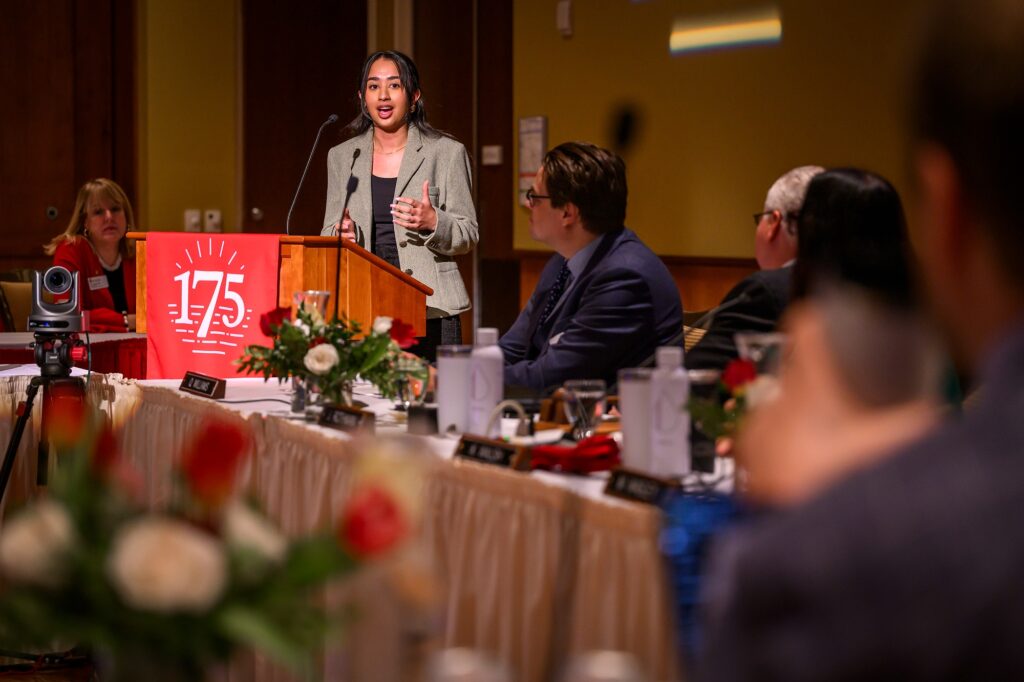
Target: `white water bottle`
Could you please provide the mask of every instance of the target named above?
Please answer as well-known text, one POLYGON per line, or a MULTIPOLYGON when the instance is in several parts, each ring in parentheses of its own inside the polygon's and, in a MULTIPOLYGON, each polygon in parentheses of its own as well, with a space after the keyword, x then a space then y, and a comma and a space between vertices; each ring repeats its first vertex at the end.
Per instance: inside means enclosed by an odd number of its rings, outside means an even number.
POLYGON ((462 433, 467 431, 469 409, 468 398, 470 391, 471 361, 472 345, 445 345, 438 347, 436 399, 438 406, 438 430, 441 435, 452 433, 462 433))
POLYGON ((682 366, 683 348, 664 345, 656 350, 657 367, 651 377, 651 430, 650 439, 651 455, 650 466, 652 474, 663 477, 678 477, 690 472, 691 467, 689 443, 690 419, 687 404, 689 393, 689 379, 682 366))
POLYGON ((500 437, 500 420, 496 420, 491 432, 487 433, 487 424, 494 409, 503 397, 504 354, 498 344, 498 330, 494 328, 479 328, 476 334, 476 343, 471 356, 471 369, 469 399, 469 417, 468 432, 474 434, 495 438, 500 437))

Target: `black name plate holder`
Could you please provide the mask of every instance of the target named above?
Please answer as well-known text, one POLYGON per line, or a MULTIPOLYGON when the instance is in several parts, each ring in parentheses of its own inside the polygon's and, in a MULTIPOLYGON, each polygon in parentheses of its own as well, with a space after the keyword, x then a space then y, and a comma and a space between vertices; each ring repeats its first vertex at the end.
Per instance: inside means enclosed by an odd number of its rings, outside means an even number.
POLYGON ((678 487, 675 483, 639 472, 622 468, 613 469, 605 489, 605 493, 614 496, 645 504, 658 505, 670 491, 678 487))
POLYGON ((195 395, 213 399, 223 399, 225 396, 226 384, 225 380, 189 371, 185 375, 179 387, 179 390, 195 395))
POLYGON ((529 449, 523 446, 518 446, 504 441, 487 438, 470 434, 463 434, 455 453, 455 457, 491 465, 519 470, 529 470, 529 449))
POLYGON ((347 432, 356 432, 373 434, 375 430, 375 414, 369 411, 351 407, 335 405, 325 405, 318 421, 318 425, 325 427, 347 432))

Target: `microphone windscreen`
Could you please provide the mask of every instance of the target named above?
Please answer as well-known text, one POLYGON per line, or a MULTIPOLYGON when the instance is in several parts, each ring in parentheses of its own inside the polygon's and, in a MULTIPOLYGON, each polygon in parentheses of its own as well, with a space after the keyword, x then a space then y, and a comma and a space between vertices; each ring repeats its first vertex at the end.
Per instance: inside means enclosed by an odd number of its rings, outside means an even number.
POLYGON ((328 118, 326 122, 327 124, 331 124, 335 123, 338 119, 338 116, 335 114, 331 114, 328 118))

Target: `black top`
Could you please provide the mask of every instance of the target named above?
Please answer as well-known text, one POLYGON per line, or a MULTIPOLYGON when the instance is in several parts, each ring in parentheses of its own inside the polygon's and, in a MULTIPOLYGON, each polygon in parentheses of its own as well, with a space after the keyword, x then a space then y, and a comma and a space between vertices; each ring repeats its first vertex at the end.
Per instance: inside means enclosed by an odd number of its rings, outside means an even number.
POLYGON ((394 230, 393 217, 391 213, 391 204, 393 200, 398 177, 386 178, 371 175, 371 190, 373 223, 374 225, 371 252, 398 268, 399 262, 394 230))
POLYGON ((119 263, 116 269, 111 270, 104 267, 103 269, 107 277, 109 290, 113 300, 114 309, 119 312, 126 312, 128 309, 125 288, 123 270, 123 263, 119 263))

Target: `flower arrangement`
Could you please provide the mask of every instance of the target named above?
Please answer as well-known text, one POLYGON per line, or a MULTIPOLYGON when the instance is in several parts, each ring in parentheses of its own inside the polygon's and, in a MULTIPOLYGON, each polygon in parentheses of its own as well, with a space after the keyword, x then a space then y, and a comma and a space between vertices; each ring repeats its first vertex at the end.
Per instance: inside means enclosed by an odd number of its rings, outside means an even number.
POLYGON ((357 322, 344 318, 326 322, 316 309, 299 306, 295 320, 290 320, 290 308, 279 308, 262 315, 260 319, 261 330, 273 339, 273 347, 249 345, 239 362, 240 370, 248 374, 262 374, 265 380, 275 375, 281 381, 289 377, 298 377, 332 403, 346 405, 351 404, 351 388, 358 376, 372 383, 385 398, 396 398, 409 378, 424 381, 428 375, 424 362, 402 351, 416 342, 412 326, 397 319, 378 317, 365 335, 357 322))
POLYGON ((92 650, 103 673, 113 679, 201 680, 210 664, 226 660, 239 647, 257 648, 301 673, 328 633, 341 624, 341 617, 313 604, 312 595, 329 581, 355 569, 363 560, 391 554, 410 534, 416 523, 410 501, 378 479, 359 484, 338 517, 337 528, 290 541, 234 489, 237 476, 252 446, 240 423, 207 421, 181 456, 178 471, 182 495, 168 510, 148 511, 141 502, 142 480, 118 450, 117 439, 97 415, 84 419, 59 414, 52 417, 54 433, 66 434, 50 494, 5 520, 0 536, 0 565, 5 589, 0 594, 0 638, 7 645, 52 650, 56 641, 92 650), (66 437, 76 419, 81 428, 78 438, 66 437))
POLYGON ((738 358, 730 361, 722 372, 718 387, 712 396, 692 396, 687 404, 694 426, 708 437, 717 440, 734 436, 742 424, 743 418, 749 408, 768 400, 773 399, 778 389, 776 379, 768 375, 759 376, 754 362, 748 359, 738 358))

